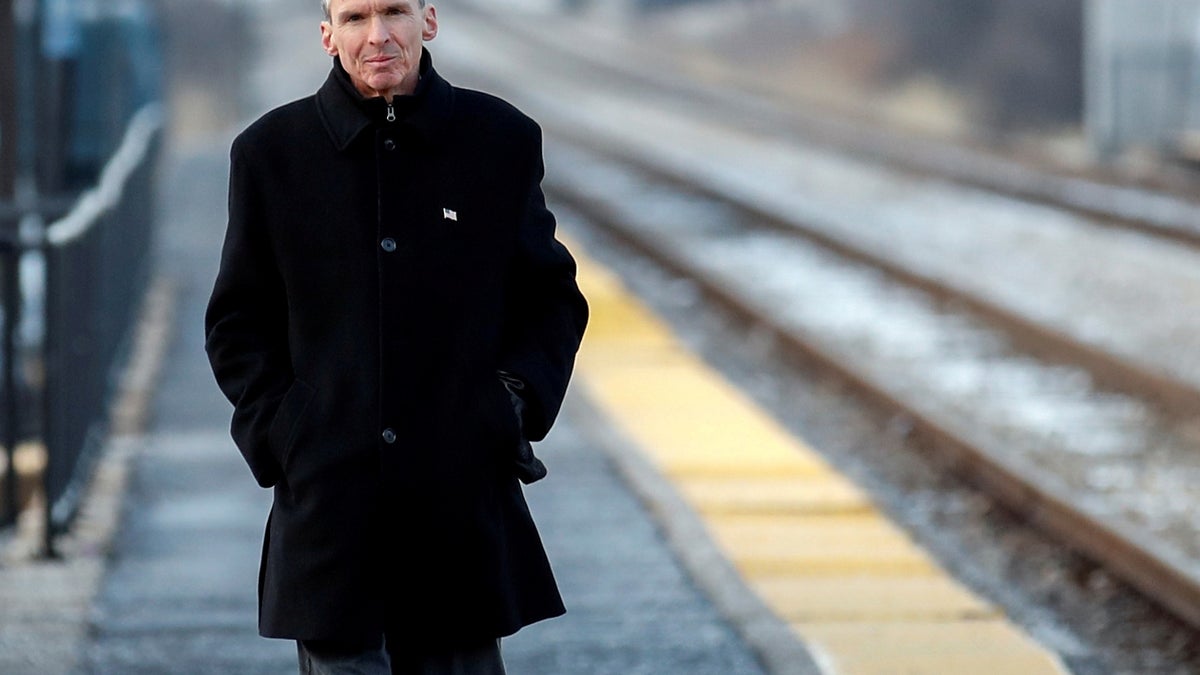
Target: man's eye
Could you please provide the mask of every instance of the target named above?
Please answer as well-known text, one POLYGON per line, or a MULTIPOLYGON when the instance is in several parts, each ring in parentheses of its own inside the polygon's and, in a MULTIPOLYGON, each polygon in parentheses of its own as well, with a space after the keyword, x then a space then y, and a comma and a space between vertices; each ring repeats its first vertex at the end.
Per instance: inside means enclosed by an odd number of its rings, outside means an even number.
POLYGON ((358 14, 353 14, 345 17, 344 22, 347 23, 352 23, 357 22, 362 20, 363 16, 358 14))

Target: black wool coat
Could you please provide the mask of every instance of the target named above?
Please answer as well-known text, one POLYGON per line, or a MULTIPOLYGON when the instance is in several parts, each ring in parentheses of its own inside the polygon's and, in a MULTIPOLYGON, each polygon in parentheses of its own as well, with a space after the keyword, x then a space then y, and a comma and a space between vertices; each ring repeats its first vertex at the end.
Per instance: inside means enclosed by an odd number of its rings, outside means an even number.
POLYGON ((587 306, 576 285, 574 260, 554 237, 555 221, 543 202, 540 128, 531 120, 498 98, 452 86, 437 74, 425 52, 418 92, 387 105, 383 99, 362 100, 338 63, 318 93, 266 113, 235 139, 231 151, 228 225, 218 274, 206 316, 206 347, 218 384, 234 406, 232 436, 259 484, 274 490, 259 579, 260 631, 265 637, 365 641, 385 629, 428 642, 498 637, 565 611, 512 462, 521 436, 540 441, 559 411, 587 318, 587 306), (497 371, 505 371, 524 383, 525 417, 520 421, 497 371))

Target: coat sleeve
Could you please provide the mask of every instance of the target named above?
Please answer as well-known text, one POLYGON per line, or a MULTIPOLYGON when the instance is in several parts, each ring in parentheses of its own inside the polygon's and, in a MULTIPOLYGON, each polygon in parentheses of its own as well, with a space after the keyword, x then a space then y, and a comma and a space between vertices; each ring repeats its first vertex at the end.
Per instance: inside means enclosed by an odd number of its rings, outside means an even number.
POLYGON ((544 438, 555 420, 562 403, 588 317, 588 307, 576 283, 576 264, 568 251, 555 237, 555 218, 547 207, 541 186, 544 170, 540 129, 534 125, 528 181, 523 195, 525 207, 518 225, 517 246, 511 278, 511 292, 506 327, 505 347, 499 368, 520 378, 527 385, 521 396, 528 405, 523 423, 524 436, 533 442, 544 438))
POLYGON ((219 387, 234 406, 231 434, 256 480, 263 487, 273 486, 283 473, 280 463, 269 446, 268 432, 276 410, 293 379, 287 341, 287 304, 285 290, 261 214, 263 199, 247 160, 241 139, 237 139, 231 149, 228 220, 219 269, 205 317, 206 351, 219 387))

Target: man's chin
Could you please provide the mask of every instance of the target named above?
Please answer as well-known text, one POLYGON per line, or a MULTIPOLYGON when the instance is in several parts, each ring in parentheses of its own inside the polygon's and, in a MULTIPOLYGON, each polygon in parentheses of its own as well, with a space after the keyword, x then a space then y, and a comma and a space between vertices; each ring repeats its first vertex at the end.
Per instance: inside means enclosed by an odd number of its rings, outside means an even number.
POLYGON ((403 82, 403 78, 398 76, 376 76, 365 80, 367 86, 379 94, 382 95, 398 90, 401 86, 403 82))

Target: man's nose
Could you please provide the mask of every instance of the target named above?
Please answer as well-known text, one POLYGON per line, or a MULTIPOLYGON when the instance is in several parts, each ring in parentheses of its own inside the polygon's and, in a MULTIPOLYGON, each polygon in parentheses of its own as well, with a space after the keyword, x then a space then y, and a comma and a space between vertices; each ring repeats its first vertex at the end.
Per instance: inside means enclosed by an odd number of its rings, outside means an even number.
POLYGON ((375 15, 371 17, 368 30, 368 39, 371 44, 382 44, 387 42, 390 36, 385 22, 382 17, 375 15))

